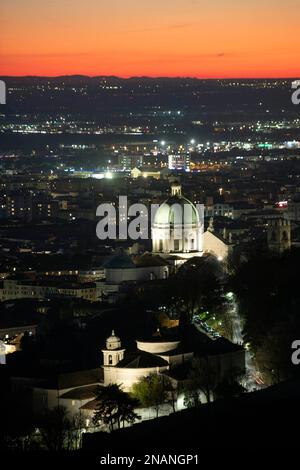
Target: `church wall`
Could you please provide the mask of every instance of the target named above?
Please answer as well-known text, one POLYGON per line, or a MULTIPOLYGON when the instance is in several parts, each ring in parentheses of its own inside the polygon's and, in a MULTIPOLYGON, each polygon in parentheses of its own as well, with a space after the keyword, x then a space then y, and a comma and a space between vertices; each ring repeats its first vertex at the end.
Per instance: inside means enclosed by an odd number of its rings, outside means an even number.
POLYGON ((153 252, 160 252, 165 253, 176 252, 180 253, 182 252, 197 251, 201 252, 203 248, 203 235, 201 229, 197 228, 190 228, 186 229, 183 225, 182 228, 177 230, 181 231, 181 236, 177 240, 177 246, 175 246, 175 241, 176 237, 173 231, 169 234, 169 238, 166 237, 165 229, 160 229, 158 228, 152 229, 152 242, 153 252))
POLYGON ((77 400, 66 398, 61 398, 61 396, 70 391, 74 390, 79 387, 74 387, 57 390, 53 389, 48 389, 36 387, 33 387, 32 392, 32 408, 34 413, 38 414, 46 410, 51 410, 58 406, 65 406, 72 417, 80 411, 80 407, 91 400, 91 398, 82 400, 77 400))
POLYGON ((157 374, 163 371, 168 370, 169 366, 162 366, 164 367, 142 368, 132 368, 104 367, 104 384, 107 385, 111 383, 122 384, 124 391, 129 391, 134 383, 138 382, 140 378, 148 376, 152 374, 157 374))
POLYGON ((81 416, 83 417, 88 417, 88 415, 85 410, 81 410, 81 407, 87 403, 91 401, 91 398, 80 400, 75 400, 63 398, 62 397, 59 401, 60 406, 62 406, 66 408, 70 418, 73 416, 77 415, 80 413, 85 416, 81 416))
POLYGON ((169 363, 170 367, 174 367, 174 366, 182 364, 183 362, 187 362, 192 360, 194 356, 194 354, 192 351, 191 353, 187 353, 169 356, 161 354, 159 356, 165 360, 169 363))
POLYGON ((217 257, 219 258, 226 259, 228 255, 229 251, 229 247, 221 240, 217 237, 211 232, 207 230, 204 234, 203 239, 204 243, 203 244, 203 248, 204 252, 209 252, 213 254, 217 257))
POLYGON ((33 390, 33 409, 34 413, 40 413, 47 409, 51 410, 52 409, 59 405, 59 400, 58 398, 59 394, 63 394, 73 389, 72 388, 64 389, 59 391, 57 390, 34 387, 33 390))
POLYGON ((169 342, 171 341, 165 342, 149 342, 137 341, 137 348, 140 350, 148 352, 154 354, 162 353, 163 352, 170 351, 175 349, 179 346, 180 342, 181 341, 175 341, 169 342))

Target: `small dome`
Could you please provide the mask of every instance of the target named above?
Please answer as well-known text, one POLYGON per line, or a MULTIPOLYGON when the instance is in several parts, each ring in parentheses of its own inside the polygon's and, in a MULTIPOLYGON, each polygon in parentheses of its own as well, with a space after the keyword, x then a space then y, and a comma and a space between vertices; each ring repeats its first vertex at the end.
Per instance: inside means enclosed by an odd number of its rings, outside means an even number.
POLYGON ((115 335, 114 330, 112 330, 112 332, 111 336, 108 337, 106 341, 106 348, 110 350, 117 349, 121 347, 121 342, 120 338, 115 335))
POLYGON ((135 268, 135 264, 134 263, 129 255, 123 253, 119 253, 104 263, 103 266, 106 269, 118 269, 135 268))

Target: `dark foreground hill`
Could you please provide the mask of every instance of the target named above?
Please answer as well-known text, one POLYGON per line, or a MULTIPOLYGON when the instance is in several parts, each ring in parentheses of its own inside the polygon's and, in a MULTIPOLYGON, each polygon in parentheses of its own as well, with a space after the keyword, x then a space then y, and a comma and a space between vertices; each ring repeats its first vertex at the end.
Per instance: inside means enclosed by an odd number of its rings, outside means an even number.
POLYGON ((131 455, 158 452, 199 452, 205 448, 226 448, 230 449, 239 448, 251 449, 266 448, 299 447, 300 399, 300 380, 277 385, 261 391, 251 393, 239 398, 228 400, 221 400, 208 405, 203 405, 196 409, 189 409, 164 417, 134 425, 134 426, 116 431, 110 434, 103 433, 85 434, 83 441, 83 451, 94 451, 101 455, 111 452, 115 454, 123 453, 131 455))

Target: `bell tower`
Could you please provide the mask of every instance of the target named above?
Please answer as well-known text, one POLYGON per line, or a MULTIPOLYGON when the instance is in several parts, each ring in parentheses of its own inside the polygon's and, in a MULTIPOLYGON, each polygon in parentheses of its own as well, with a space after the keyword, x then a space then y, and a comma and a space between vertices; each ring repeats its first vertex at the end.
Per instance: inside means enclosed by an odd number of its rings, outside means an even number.
POLYGON ((287 250, 291 249, 291 226, 290 221, 282 218, 280 219, 273 219, 269 220, 268 225, 267 241, 269 250, 278 253, 282 253, 287 250))
POLYGON ((107 338, 106 343, 106 349, 102 349, 103 357, 103 365, 106 366, 116 366, 124 357, 125 349, 122 349, 121 345, 121 341, 119 337, 116 336, 114 330, 112 330, 112 335, 107 338))
POLYGON ((172 183, 171 188, 171 195, 174 196, 179 196, 179 198, 182 194, 182 189, 181 184, 177 181, 176 181, 172 183))

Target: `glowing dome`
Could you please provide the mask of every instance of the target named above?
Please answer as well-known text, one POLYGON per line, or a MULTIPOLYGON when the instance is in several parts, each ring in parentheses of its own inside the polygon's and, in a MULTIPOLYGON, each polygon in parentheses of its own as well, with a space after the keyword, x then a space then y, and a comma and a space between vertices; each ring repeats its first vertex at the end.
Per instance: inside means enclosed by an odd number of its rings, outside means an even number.
POLYGON ((202 251, 202 226, 197 208, 193 203, 186 198, 182 196, 180 183, 174 183, 171 188, 171 195, 158 209, 155 214, 152 229, 152 235, 153 251, 163 253, 182 252, 180 253, 198 252, 202 251))
POLYGON ((179 225, 185 225, 194 226, 200 223, 199 216, 196 208, 192 202, 182 196, 170 196, 164 203, 160 205, 159 209, 156 211, 153 225, 158 226, 165 226, 166 224, 179 225))

